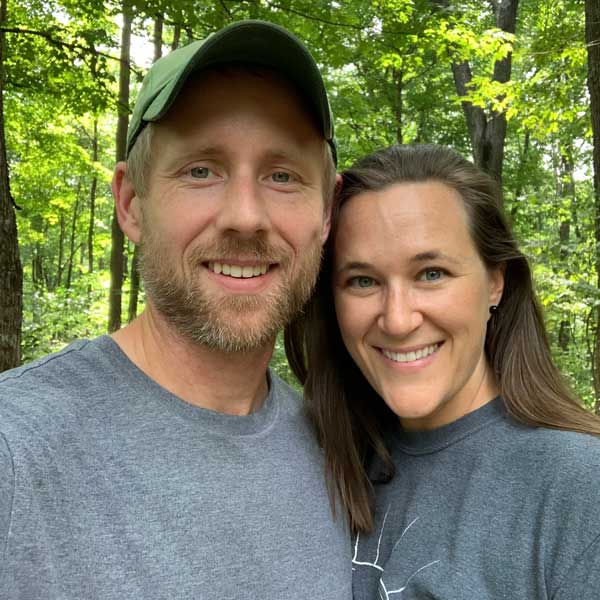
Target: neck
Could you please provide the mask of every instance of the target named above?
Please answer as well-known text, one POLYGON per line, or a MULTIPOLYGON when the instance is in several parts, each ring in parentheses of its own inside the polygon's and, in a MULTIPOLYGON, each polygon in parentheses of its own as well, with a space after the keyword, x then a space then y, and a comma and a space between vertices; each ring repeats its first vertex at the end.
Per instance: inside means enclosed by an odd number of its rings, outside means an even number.
POLYGON ((266 346, 249 352, 231 353, 217 351, 192 342, 182 336, 158 313, 148 305, 145 312, 130 324, 112 335, 113 339, 136 366, 161 386, 190 404, 227 414, 246 415, 259 409, 267 396, 268 388, 266 373, 273 348, 274 340, 266 346))

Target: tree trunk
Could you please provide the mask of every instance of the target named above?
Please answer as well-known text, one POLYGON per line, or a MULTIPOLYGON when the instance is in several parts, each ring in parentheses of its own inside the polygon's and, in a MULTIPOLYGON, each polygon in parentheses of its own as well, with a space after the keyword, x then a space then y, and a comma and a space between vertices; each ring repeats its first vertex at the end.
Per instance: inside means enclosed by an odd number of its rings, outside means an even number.
POLYGON ((156 62, 162 55, 163 34, 163 30, 164 16, 160 13, 156 15, 154 23, 154 33, 153 37, 154 53, 153 62, 156 62))
POLYGON ((80 183, 76 198, 75 207, 74 205, 69 244, 69 255, 67 263, 67 272, 65 285, 66 289, 70 289, 72 284, 73 263, 76 252, 75 244, 77 224, 80 196, 81 183, 80 183))
POLYGON ((393 106, 394 113, 396 124, 396 138, 398 144, 403 144, 404 107, 403 104, 403 72, 398 69, 394 69, 393 74, 394 93, 393 106))
MULTIPOLYGON (((560 249, 559 253, 560 265, 564 272, 564 277, 569 279, 571 275, 569 267, 571 223, 570 217, 565 215, 571 215, 575 209, 575 191, 574 166, 572 144, 569 142, 559 149, 558 178, 558 195, 562 202, 562 212, 565 216, 561 220, 559 227, 559 233, 560 249)), ((569 315, 564 315, 560 323, 558 337, 559 346, 563 351, 567 350, 571 340, 569 315)))
MULTIPOLYGON (((15 209, 10 190, 9 176, 4 125, 4 87, 5 79, 4 68, 5 46, 5 34, 0 27, 0 291, 0 372, 20 365, 21 350, 22 296, 23 273, 20 259, 15 209)), ((0 23, 4 26, 6 22, 7 0, 0 0, 0 23)))
MULTIPOLYGON (((130 60, 130 49, 132 14, 131 6, 125 0, 122 5, 123 13, 123 23, 121 44, 118 117, 116 139, 116 162, 126 160, 126 145, 129 108, 130 60)), ((113 211, 111 237, 112 241, 110 263, 111 281, 110 286, 108 331, 113 332, 121 328, 124 248, 124 236, 119 226, 115 208, 113 211)))
POLYGON ((179 47, 181 32, 181 24, 177 22, 174 26, 173 33, 173 37, 171 45, 171 50, 175 50, 179 47))
MULTIPOLYGON (((585 0, 586 42, 588 56, 588 85, 590 96, 590 106, 593 140, 594 195, 596 253, 595 257, 597 285, 600 289, 600 3, 596 0, 585 0)), ((596 318, 592 366, 594 377, 595 399, 595 413, 600 415, 600 303, 596 308, 596 318)))
MULTIPOLYGON (((488 116, 481 107, 475 106, 470 102, 463 100, 462 105, 468 128, 475 164, 487 172, 501 185, 505 138, 506 134, 506 118, 504 113, 498 113, 494 111, 488 116)), ((500 0, 492 4, 495 13, 496 25, 499 29, 511 34, 515 33, 519 0, 500 0)), ((472 80, 473 76, 470 65, 467 61, 452 64, 452 69, 456 88, 460 97, 468 94, 468 87, 472 80)), ((511 76, 512 52, 505 57, 495 62, 493 76, 493 80, 502 83, 508 82, 511 76)), ((445 2, 446 7, 451 3, 445 2)))
POLYGON ((57 262, 56 269, 56 275, 52 286, 51 291, 57 288, 61 285, 62 281, 62 276, 64 264, 64 255, 65 233, 65 215, 63 210, 61 208, 60 212, 59 225, 60 229, 59 238, 59 249, 57 262))
MULTIPOLYGON (((94 239, 95 217, 96 201, 98 177, 96 173, 94 173, 90 189, 89 222, 87 239, 88 261, 88 273, 92 273, 94 269, 94 254, 93 243, 94 239)), ((95 165, 98 160, 98 120, 94 119, 93 129, 92 150, 92 159, 95 165)))
POLYGON ((511 225, 515 222, 524 188, 524 182, 526 177, 530 146, 530 132, 527 128, 525 131, 522 149, 519 153, 519 162, 517 174, 517 183, 514 194, 514 199, 510 213, 510 221, 511 225))

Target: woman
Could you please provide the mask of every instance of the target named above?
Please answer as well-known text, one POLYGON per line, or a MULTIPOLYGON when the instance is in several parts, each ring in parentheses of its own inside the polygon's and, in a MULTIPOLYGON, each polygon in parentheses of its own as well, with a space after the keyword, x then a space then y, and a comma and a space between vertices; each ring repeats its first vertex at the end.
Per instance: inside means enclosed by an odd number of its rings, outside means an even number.
POLYGON ((560 599, 585 600, 600 597, 600 420, 584 410, 571 394, 552 361, 526 258, 519 250, 501 213, 499 192, 490 178, 454 152, 441 146, 396 146, 363 158, 344 174, 318 290, 303 322, 288 330, 287 347, 292 368, 304 383, 308 406, 325 454, 332 502, 348 514, 356 538, 353 558, 355 599, 560 599))

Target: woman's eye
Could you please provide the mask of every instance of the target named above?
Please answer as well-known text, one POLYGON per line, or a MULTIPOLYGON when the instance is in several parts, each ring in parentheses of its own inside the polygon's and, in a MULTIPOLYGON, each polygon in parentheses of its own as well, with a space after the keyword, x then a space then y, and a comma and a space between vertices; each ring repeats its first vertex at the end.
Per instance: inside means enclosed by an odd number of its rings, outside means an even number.
POLYGON ((275 183, 288 183, 291 179, 291 177, 289 173, 282 171, 278 171, 280 172, 275 172, 271 175, 272 179, 275 183))
POLYGON ((444 277, 444 271, 440 269, 426 269, 419 275, 419 279, 423 281, 436 281, 444 277))
POLYGON ((374 283, 373 279, 369 277, 365 276, 352 277, 349 282, 351 287, 363 289, 372 287, 374 283))
POLYGON ((202 179, 206 179, 210 176, 211 172, 209 168, 205 167, 194 167, 190 169, 190 175, 195 178, 202 179))

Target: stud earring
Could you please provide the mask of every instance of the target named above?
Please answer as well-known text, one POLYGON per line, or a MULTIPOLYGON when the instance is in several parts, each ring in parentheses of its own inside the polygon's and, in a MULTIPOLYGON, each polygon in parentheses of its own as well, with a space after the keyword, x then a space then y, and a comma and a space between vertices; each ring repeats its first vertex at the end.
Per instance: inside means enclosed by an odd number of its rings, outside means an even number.
POLYGON ((499 306, 496 304, 494 304, 489 307, 489 311, 491 315, 493 315, 497 314, 499 310, 499 306))

